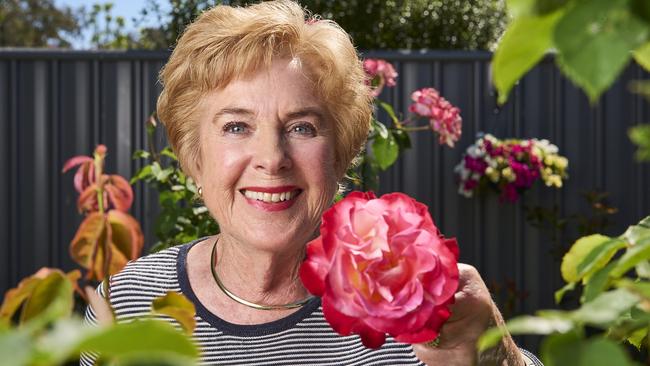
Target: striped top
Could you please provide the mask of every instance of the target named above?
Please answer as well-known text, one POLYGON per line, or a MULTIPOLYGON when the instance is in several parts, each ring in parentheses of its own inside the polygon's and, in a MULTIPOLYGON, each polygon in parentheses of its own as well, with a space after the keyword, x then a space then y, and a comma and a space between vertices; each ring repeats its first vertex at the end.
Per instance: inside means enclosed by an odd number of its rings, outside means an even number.
MULTIPOLYGON (((369 349, 363 346, 358 335, 341 336, 332 329, 324 318, 319 298, 314 298, 296 312, 284 318, 268 323, 256 325, 241 325, 230 323, 209 312, 197 298, 190 286, 185 264, 189 249, 195 242, 167 249, 141 258, 128 264, 121 272, 111 277, 109 299, 118 322, 127 321, 150 314, 152 300, 171 291, 180 292, 193 302, 196 308, 196 326, 193 337, 201 352, 200 365, 347 365, 384 365, 388 366, 409 365, 425 365, 417 359, 411 345, 399 343, 387 336, 386 343, 379 349, 369 349)), ((90 355, 83 355, 80 365, 92 365, 94 358, 90 355)), ((85 315, 88 322, 95 323, 95 314, 89 306, 85 315)))
MULTIPOLYGON (((196 327, 192 336, 201 351, 200 365, 356 365, 382 365, 391 366, 408 365, 419 366, 424 365, 415 355, 411 345, 396 342, 392 337, 388 336, 384 345, 378 349, 365 348, 357 335, 341 336, 332 329, 324 318, 319 298, 314 298, 296 312, 284 318, 268 323, 256 325, 241 325, 230 323, 209 312, 192 291, 185 266, 188 250, 200 240, 148 255, 130 263, 119 273, 110 278, 109 300, 118 322, 124 322, 150 314, 153 299, 172 291, 181 293, 194 303, 196 310, 196 327)), ((94 356, 86 354, 81 357, 80 366, 94 365, 94 356)), ((97 323, 93 309, 89 306, 86 312, 86 322, 97 323)), ((104 296, 102 286, 97 290, 104 296)))

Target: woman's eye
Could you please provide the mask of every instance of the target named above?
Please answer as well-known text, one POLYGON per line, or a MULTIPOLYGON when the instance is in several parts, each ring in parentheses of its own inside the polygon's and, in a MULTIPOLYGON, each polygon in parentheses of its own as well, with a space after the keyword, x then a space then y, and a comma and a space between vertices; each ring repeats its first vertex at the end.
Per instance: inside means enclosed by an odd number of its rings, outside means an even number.
POLYGON ((230 122, 225 125, 224 124, 223 130, 225 133, 236 134, 243 134, 247 132, 248 131, 248 127, 245 123, 241 122, 230 122))
POLYGON ((296 134, 303 136, 315 136, 316 134, 316 129, 312 124, 308 123, 301 123, 292 126, 290 132, 296 134))

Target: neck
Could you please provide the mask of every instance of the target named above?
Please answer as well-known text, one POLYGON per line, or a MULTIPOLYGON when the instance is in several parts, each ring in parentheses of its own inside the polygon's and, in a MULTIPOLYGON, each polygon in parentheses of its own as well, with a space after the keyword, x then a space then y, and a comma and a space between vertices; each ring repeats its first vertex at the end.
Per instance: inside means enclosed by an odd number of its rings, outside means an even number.
POLYGON ((308 295, 299 278, 298 271, 304 255, 304 244, 288 246, 286 250, 280 251, 271 251, 255 249, 237 242, 227 235, 221 235, 218 239, 216 251, 216 272, 225 287, 239 297, 254 303, 269 305, 283 304, 303 299, 308 295))

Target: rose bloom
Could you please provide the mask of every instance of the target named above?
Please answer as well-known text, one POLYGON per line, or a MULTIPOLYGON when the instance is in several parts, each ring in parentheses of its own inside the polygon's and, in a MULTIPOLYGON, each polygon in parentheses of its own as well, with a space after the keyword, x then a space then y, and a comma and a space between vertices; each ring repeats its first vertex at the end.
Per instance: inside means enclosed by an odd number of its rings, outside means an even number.
POLYGON ((373 84, 375 86, 372 92, 373 96, 377 97, 382 91, 384 86, 393 87, 396 85, 396 79, 398 75, 391 63, 381 59, 366 59, 363 63, 364 70, 369 77, 371 81, 376 80, 373 84))
POLYGON ((343 335, 358 333, 366 347, 376 348, 384 344, 386 332, 398 341, 408 343, 419 343, 433 340, 437 337, 440 328, 450 315, 449 305, 453 303, 454 295, 458 285, 458 248, 456 239, 445 239, 432 221, 426 206, 401 193, 387 194, 378 199, 371 193, 354 192, 324 213, 321 228, 321 236, 309 243, 307 247, 307 257, 300 270, 300 276, 305 286, 312 294, 322 297, 323 313, 333 329, 343 335))

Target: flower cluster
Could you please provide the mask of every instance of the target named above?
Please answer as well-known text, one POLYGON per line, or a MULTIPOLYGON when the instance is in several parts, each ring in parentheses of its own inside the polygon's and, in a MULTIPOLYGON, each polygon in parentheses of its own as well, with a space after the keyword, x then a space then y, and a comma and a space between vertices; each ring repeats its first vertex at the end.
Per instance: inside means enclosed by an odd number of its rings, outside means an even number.
POLYGON ((502 201, 515 202, 523 192, 532 186, 534 182, 540 179, 544 182, 546 186, 560 188, 567 175, 568 160, 558 154, 558 148, 547 140, 540 140, 536 139, 522 140, 514 139, 500 140, 489 134, 479 137, 475 143, 468 148, 461 161, 455 168, 455 172, 460 176, 459 193, 467 197, 471 197, 475 191, 484 186, 492 186, 498 190, 502 201))
POLYGON ((300 270, 300 276, 305 286, 312 294, 322 297, 322 306, 325 317, 332 327, 342 335, 359 334, 365 347, 377 348, 385 342, 385 334, 391 334, 398 342, 419 343, 433 340, 438 336, 440 328, 451 314, 449 307, 453 302, 459 279, 457 263, 459 253, 456 238, 445 238, 436 227, 425 205, 402 193, 390 193, 378 198, 372 193, 353 192, 324 213, 319 237, 307 245, 307 257, 300 270))
POLYGON ((369 84, 373 87, 372 92, 373 96, 377 97, 381 92, 384 86, 392 87, 396 85, 396 79, 398 75, 391 63, 381 59, 366 59, 363 63, 364 70, 369 77, 369 84))
POLYGON ((410 111, 421 117, 429 119, 430 126, 432 130, 438 133, 440 143, 453 147, 455 142, 459 139, 461 135, 462 119, 460 115, 460 110, 447 101, 438 91, 433 88, 423 88, 412 93, 411 98, 414 102, 409 108, 410 111))

